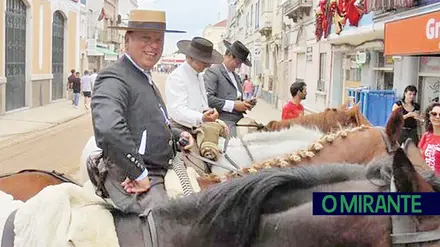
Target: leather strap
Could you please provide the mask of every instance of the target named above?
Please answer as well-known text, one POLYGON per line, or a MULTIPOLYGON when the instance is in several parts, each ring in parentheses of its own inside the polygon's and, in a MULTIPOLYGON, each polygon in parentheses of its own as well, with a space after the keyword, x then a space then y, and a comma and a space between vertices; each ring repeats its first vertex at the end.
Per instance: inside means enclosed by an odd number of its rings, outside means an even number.
POLYGON ((6 221, 4 229, 2 236, 1 247, 13 247, 14 245, 15 234, 14 229, 14 221, 17 210, 16 208, 10 215, 9 215, 6 221))

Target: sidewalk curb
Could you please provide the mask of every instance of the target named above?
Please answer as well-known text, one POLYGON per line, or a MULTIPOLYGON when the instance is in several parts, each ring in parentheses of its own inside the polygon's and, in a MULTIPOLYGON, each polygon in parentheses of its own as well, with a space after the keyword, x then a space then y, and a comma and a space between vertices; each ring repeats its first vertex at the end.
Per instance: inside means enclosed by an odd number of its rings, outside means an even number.
POLYGON ((66 118, 60 121, 58 121, 46 127, 41 128, 37 128, 33 130, 25 132, 9 134, 10 135, 4 135, 6 138, 0 141, 0 150, 4 149, 8 147, 16 145, 36 138, 40 136, 45 134, 55 127, 72 121, 81 117, 86 116, 84 115, 91 113, 86 111, 86 112, 80 114, 75 116, 66 118), (12 141, 12 139, 17 136, 21 136, 16 139, 12 141))

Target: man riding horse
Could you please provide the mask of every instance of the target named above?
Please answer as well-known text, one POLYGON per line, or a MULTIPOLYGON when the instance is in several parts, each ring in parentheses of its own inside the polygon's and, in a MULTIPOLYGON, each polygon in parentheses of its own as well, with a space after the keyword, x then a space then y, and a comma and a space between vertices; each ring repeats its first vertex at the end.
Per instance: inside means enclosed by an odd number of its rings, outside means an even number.
MULTIPOLYGON (((201 74, 204 70, 214 64, 220 64, 223 60, 222 55, 213 48, 212 42, 204 38, 199 37, 195 37, 191 40, 180 40, 176 45, 182 53, 186 55, 186 61, 176 69, 168 76, 165 88, 167 103, 172 126, 190 132, 196 136, 197 130, 202 124, 216 122, 218 119, 218 113, 216 109, 209 109, 204 82, 203 78, 201 74)), ((199 162, 199 165, 194 167, 201 175, 209 171, 202 162, 199 162)), ((192 151, 196 153, 200 153, 198 148, 195 144, 192 151)))
POLYGON ((128 27, 110 27, 126 30, 125 41, 126 52, 120 60, 100 72, 96 80, 91 105, 94 132, 97 146, 102 149, 102 156, 95 170, 96 174, 88 174, 92 177, 99 178, 96 185, 104 198, 109 197, 118 208, 125 212, 141 213, 167 197, 164 185, 164 177, 178 149, 178 140, 183 137, 190 142, 182 148, 189 149, 194 145, 194 140, 190 133, 175 128, 171 128, 166 107, 158 89, 153 81, 150 71, 159 60, 163 51, 165 32, 181 33, 182 31, 166 31, 165 13, 161 11, 141 10, 131 10, 128 27))
POLYGON ((256 99, 254 99, 243 101, 243 95, 242 82, 239 75, 233 71, 240 68, 243 62, 246 66, 251 66, 251 63, 248 59, 249 50, 239 41, 235 41, 232 45, 224 39, 224 43, 227 49, 222 64, 215 65, 205 71, 204 77, 208 101, 209 106, 215 108, 219 111, 219 117, 226 123, 229 128, 231 136, 237 136, 236 124, 243 118, 243 113, 253 108, 256 103, 256 99))

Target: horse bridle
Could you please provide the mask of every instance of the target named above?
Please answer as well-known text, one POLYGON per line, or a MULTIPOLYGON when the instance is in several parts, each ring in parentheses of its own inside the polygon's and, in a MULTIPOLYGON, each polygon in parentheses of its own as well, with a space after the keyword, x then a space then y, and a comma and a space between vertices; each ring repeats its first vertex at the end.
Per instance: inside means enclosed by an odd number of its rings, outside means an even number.
MULTIPOLYGON (((391 218, 392 230, 391 237, 393 246, 405 246, 407 245, 411 247, 421 247, 421 243, 425 242, 434 241, 440 241, 440 226, 436 229, 429 231, 417 232, 417 224, 414 219, 412 215, 392 215, 391 218)), ((399 147, 399 145, 397 142, 393 144, 389 139, 383 127, 374 127, 380 130, 382 138, 386 145, 387 151, 390 154, 394 153, 399 147)), ((394 176, 392 176, 390 183, 390 192, 397 192, 394 180, 394 176)))
MULTIPOLYGON (((417 232, 417 224, 414 219, 412 215, 393 215, 391 217, 392 231, 391 235, 392 241, 392 246, 403 246, 407 245, 411 247, 421 247, 421 243, 425 242, 436 241, 440 241, 440 227, 430 231, 417 232)), ((390 192, 397 192, 397 190, 394 181, 394 176, 392 176, 390 183, 390 192)))

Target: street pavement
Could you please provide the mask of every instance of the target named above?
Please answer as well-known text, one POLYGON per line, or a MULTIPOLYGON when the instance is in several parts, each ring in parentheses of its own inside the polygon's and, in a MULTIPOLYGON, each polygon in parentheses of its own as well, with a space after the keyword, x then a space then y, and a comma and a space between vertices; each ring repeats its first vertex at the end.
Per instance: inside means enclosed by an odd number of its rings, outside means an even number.
MULTIPOLYGON (((79 109, 75 109, 71 104, 71 100, 62 100, 48 105, 7 114, 0 117, 0 174, 18 171, 22 169, 34 169, 55 170, 65 173, 74 178, 76 178, 79 167, 79 159, 83 148, 88 140, 93 134, 91 118, 90 112, 86 110, 83 105, 83 99, 81 97, 79 109)), ((259 98, 258 103, 248 116, 261 123, 266 123, 272 120, 279 120, 281 116, 281 111, 276 109, 259 98)), ((166 101, 164 90, 167 74, 153 74, 154 80, 166 101)))

